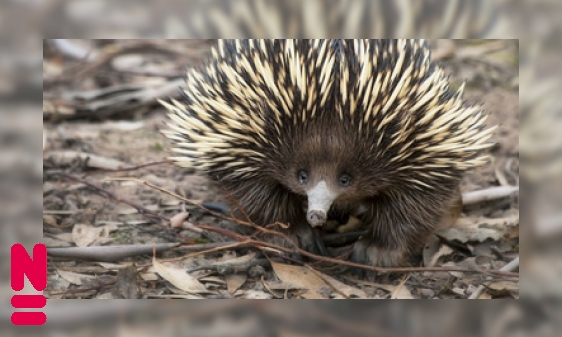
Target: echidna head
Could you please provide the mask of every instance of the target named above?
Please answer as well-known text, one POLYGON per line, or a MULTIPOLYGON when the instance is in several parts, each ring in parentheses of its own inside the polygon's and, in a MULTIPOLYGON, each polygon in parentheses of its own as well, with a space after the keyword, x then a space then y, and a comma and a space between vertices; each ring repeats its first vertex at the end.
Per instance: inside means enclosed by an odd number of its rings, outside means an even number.
POLYGON ((273 160, 284 163, 278 167, 273 176, 279 178, 281 183, 294 193, 306 197, 308 202, 306 219, 311 226, 315 227, 324 224, 327 219, 328 210, 335 204, 352 204, 375 195, 384 188, 388 175, 380 173, 375 164, 365 156, 369 153, 364 150, 365 142, 353 137, 344 137, 343 134, 348 133, 345 127, 332 127, 328 135, 325 128, 321 126, 307 128, 304 134, 297 133, 292 141, 287 142, 287 147, 280 152, 280 158, 287 158, 283 160, 273 160))
POLYGON ((354 183, 351 174, 344 171, 340 172, 332 165, 327 166, 318 166, 311 169, 300 168, 294 178, 295 182, 295 189, 308 197, 308 205, 306 218, 309 224, 314 227, 319 226, 325 223, 329 209, 336 199, 355 194, 357 186, 354 183))

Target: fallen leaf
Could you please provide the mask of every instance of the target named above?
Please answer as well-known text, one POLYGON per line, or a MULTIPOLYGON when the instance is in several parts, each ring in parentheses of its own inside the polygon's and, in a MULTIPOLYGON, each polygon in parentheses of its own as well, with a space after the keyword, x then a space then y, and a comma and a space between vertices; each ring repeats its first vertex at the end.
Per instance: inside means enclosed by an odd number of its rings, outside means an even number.
POLYGON ((300 289, 304 289, 315 290, 320 288, 326 284, 322 279, 307 268, 303 267, 279 263, 277 262, 271 261, 272 268, 275 273, 280 280, 285 283, 300 289))
POLYGON ((519 286, 517 283, 510 281, 495 281, 497 282, 493 282, 488 285, 488 288, 498 291, 506 291, 519 290, 519 286))
POLYGON ((396 288, 395 291, 392 292, 393 295, 392 296, 393 299, 414 299, 409 289, 404 285, 396 288))
POLYGON ((131 265, 131 266, 124 268, 119 270, 116 277, 116 281, 112 288, 111 293, 114 298, 119 299, 135 299, 139 298, 140 294, 139 289, 137 282, 137 268, 131 265))
POLYGON ((247 263, 255 259, 256 259, 257 254, 253 252, 250 253, 242 256, 238 256, 233 252, 225 252, 225 253, 218 261, 213 264, 216 265, 224 265, 231 264, 235 265, 247 263))
POLYGON ((391 299, 412 299, 414 298, 409 290, 405 285, 406 281, 410 278, 407 276, 402 279, 402 281, 396 287, 396 288, 392 293, 391 299))
POLYGON ((159 279, 156 273, 154 272, 143 272, 145 273, 141 273, 140 276, 144 281, 156 281, 159 279))
POLYGON ((53 160, 58 165, 62 166, 66 165, 70 165, 77 159, 79 159, 86 163, 88 167, 93 168, 100 169, 115 170, 127 167, 125 163, 114 159, 101 156, 89 153, 73 151, 51 151, 44 154, 49 160, 53 160))
POLYGON ((481 293, 477 298, 478 299, 492 299, 492 296, 489 294, 485 292, 481 293))
POLYGON ((230 294, 233 294, 246 282, 247 278, 247 274, 243 273, 238 273, 240 274, 236 274, 226 275, 225 278, 227 286, 227 289, 230 294))
POLYGON ((450 228, 448 229, 438 231, 438 234, 442 236, 446 239, 450 241, 456 240, 460 242, 465 243, 472 241, 483 242, 489 239, 496 241, 500 240, 505 232, 496 229, 486 228, 450 228))
POLYGON ((163 263, 159 261, 155 258, 153 258, 153 266, 156 273, 176 287, 186 292, 194 294, 203 293, 210 293, 202 283, 182 269, 170 263, 163 263))
POLYGON ((83 284, 83 280, 94 280, 97 278, 94 276, 76 273, 75 272, 65 271, 57 269, 57 273, 65 280, 72 284, 78 285, 82 285, 83 284))
POLYGON ((70 247, 75 245, 72 242, 72 237, 71 233, 64 233, 57 235, 53 235, 53 237, 44 236, 41 241, 47 248, 52 247, 70 247))
POLYGON ((508 232, 509 233, 509 237, 510 239, 519 238, 519 224, 516 224, 518 225, 512 227, 508 232))
POLYGON ((245 298, 248 299, 271 299, 274 297, 270 294, 262 291, 254 290, 247 290, 245 298))
POLYGON ((43 226, 46 227, 57 228, 58 226, 57 221, 55 217, 51 215, 44 214, 43 217, 43 226))
POLYGON ((172 228, 181 228, 182 226, 183 221, 185 221, 189 215, 189 212, 183 211, 179 213, 178 213, 171 218, 170 219, 170 223, 172 228))
POLYGON ((513 227, 519 224, 519 214, 516 214, 501 218, 474 217, 465 217, 459 218, 453 227, 456 228, 495 228, 499 230, 505 230, 509 228, 513 227))
POLYGON ((429 262, 428 267, 432 267, 437 265, 441 257, 447 256, 455 252, 454 251, 454 250, 448 246, 444 245, 441 245, 441 246, 437 252, 433 255, 429 262))
POLYGON ((109 234, 114 231, 117 230, 117 226, 113 225, 108 225, 99 227, 95 227, 83 224, 77 224, 73 227, 72 234, 72 239, 78 247, 85 247, 89 246, 94 243, 105 243, 110 241, 109 234))
POLYGON ((303 293, 299 295, 304 299, 314 300, 317 299, 326 299, 326 297, 322 295, 315 291, 306 291, 303 293))
POLYGON ((132 262, 110 263, 111 262, 97 262, 95 263, 106 269, 111 270, 118 270, 129 267, 129 266, 133 266, 135 264, 132 262))
POLYGON ((398 299, 412 299, 414 298, 410 291, 409 290, 405 285, 395 285, 385 284, 373 283, 369 283, 369 285, 382 289, 389 292, 393 297, 391 298, 398 299))
POLYGON ((423 252, 423 258, 424 266, 428 267, 432 267, 437 265, 441 257, 446 256, 451 254, 455 251, 448 246, 442 244, 434 235, 425 246, 423 252))
MULTIPOLYGON (((319 273, 322 277, 319 276, 308 268, 299 266, 289 265, 271 261, 271 263, 273 270, 279 279, 290 285, 300 289, 307 289, 312 292, 315 292, 322 295, 327 287, 331 288, 334 287, 349 297, 354 296, 361 298, 365 298, 367 297, 366 293, 359 289, 347 285, 327 275, 319 273), (327 282, 328 282, 332 285, 330 286, 327 282)), ((315 295, 307 295, 316 298, 315 295)))

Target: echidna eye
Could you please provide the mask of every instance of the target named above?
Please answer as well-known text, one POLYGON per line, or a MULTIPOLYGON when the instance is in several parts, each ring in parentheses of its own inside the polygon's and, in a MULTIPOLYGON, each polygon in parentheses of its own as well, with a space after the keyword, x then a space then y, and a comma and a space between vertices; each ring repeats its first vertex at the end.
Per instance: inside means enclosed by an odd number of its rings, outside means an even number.
POLYGON ((340 185, 345 187, 350 185, 351 181, 351 177, 347 174, 342 174, 339 179, 339 183, 340 185))
POLYGON ((308 182, 308 173, 306 171, 302 170, 301 169, 298 173, 298 179, 300 184, 304 184, 308 182))

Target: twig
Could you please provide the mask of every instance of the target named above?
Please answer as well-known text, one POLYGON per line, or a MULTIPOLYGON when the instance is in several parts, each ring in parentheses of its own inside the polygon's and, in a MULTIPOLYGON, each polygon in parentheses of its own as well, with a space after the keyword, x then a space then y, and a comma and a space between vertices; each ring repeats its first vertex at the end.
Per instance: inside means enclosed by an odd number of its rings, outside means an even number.
POLYGON ((187 273, 191 273, 195 271, 206 270, 214 271, 221 275, 229 275, 237 273, 244 272, 248 271, 251 267, 258 266, 267 266, 270 264, 268 259, 256 259, 240 263, 223 263, 208 265, 204 265, 191 268, 187 270, 187 273))
POLYGON ((238 242, 232 241, 227 241, 225 242, 214 242, 198 244, 188 244, 180 246, 175 250, 178 251, 187 251, 192 252, 196 251, 196 252, 220 247, 229 246, 234 244, 238 242))
POLYGON ((158 243, 154 244, 144 244, 122 245, 105 246, 81 247, 47 248, 47 256, 63 258, 91 260, 109 262, 118 261, 124 258, 147 254, 151 254, 154 246, 157 253, 160 253, 173 248, 178 247, 181 243, 158 243))
MULTIPOLYGON (((497 270, 487 270, 469 269, 454 267, 378 267, 351 262, 314 254, 304 250, 299 247, 292 240, 282 233, 263 229, 265 233, 280 236, 292 245, 293 249, 280 246, 267 242, 256 240, 248 240, 248 237, 225 229, 208 226, 200 225, 198 227, 206 230, 213 231, 239 241, 246 240, 248 245, 263 250, 278 252, 293 253, 295 252, 304 256, 320 261, 333 263, 346 266, 374 271, 383 273, 384 272, 406 273, 407 272, 454 272, 479 273, 495 275, 507 277, 519 277, 518 273, 509 272, 497 270)), ((231 219, 231 221, 235 221, 240 224, 245 224, 242 221, 231 219)), ((281 257, 286 258, 282 254, 281 257)))
POLYGON ((509 158, 506 162, 505 166, 505 170, 508 175, 512 178, 514 179, 516 185, 519 185, 519 177, 511 168, 514 158, 509 158))
POLYGON ((403 288, 408 279, 409 279, 410 275, 406 275, 399 284, 393 293, 392 292, 391 299, 396 299, 400 290, 403 288))
MULTIPOLYGON (((244 242, 249 246, 257 248, 261 250, 271 251, 275 253, 283 252, 288 253, 296 253, 316 260, 379 272, 394 272, 398 273, 411 272, 455 272, 480 273, 504 276, 505 277, 519 277, 519 273, 491 270, 477 270, 452 267, 399 267, 391 268, 370 266, 318 255, 309 252, 300 248, 296 243, 283 233, 271 230, 253 223, 244 221, 212 211, 193 201, 155 185, 137 178, 111 178, 110 180, 136 181, 141 183, 200 208, 222 219, 234 222, 237 224, 257 229, 265 234, 275 235, 280 237, 292 245, 292 249, 280 246, 267 242, 262 241, 221 228, 204 225, 197 225, 199 229, 215 232, 240 242, 244 242)), ((282 258, 288 258, 285 256, 281 255, 282 258)))
POLYGON ((502 50, 507 47, 509 42, 502 40, 498 40, 500 41, 490 42, 482 45, 476 46, 472 46, 466 47, 456 50, 455 57, 460 60, 465 59, 477 59, 481 58, 485 54, 486 54, 502 50))
MULTIPOLYGON (((498 270, 500 271, 512 271, 518 268, 519 266, 519 256, 517 256, 517 257, 503 267, 498 270)), ((469 299, 476 299, 482 294, 486 287, 484 285, 480 285, 468 298, 469 299)))
POLYGON ((286 288, 285 289, 283 297, 280 296, 275 293, 267 283, 265 280, 265 278, 263 274, 260 279, 261 282, 265 289, 276 298, 279 299, 287 299, 288 289, 288 287, 286 288))
POLYGON ((111 158, 104 157, 90 153, 81 152, 75 151, 52 151, 47 153, 43 156, 54 161, 58 164, 66 165, 70 165, 74 160, 78 159, 84 162, 86 167, 98 168, 99 169, 116 170, 121 168, 125 166, 125 163, 111 158))
POLYGON ((229 191, 224 188, 223 187, 223 191, 229 199, 233 202, 235 206, 244 216, 247 222, 251 222, 251 220, 248 214, 247 213, 238 202, 231 194, 229 191))
MULTIPOLYGON (((172 235, 181 237, 182 241, 185 240, 169 226, 163 226, 160 221, 170 222, 170 219, 161 215, 138 204, 129 200, 123 198, 119 196, 114 193, 100 187, 83 179, 73 176, 64 172, 57 172, 51 174, 57 175, 66 179, 75 181, 81 183, 90 187, 99 193, 107 196, 117 201, 125 203, 134 208, 142 215, 151 221, 161 226, 165 230, 172 235)), ((200 234, 201 230, 193 226, 186 226, 185 228, 200 234)))
POLYGON ((519 191, 519 186, 500 186, 465 193, 462 195, 463 205, 468 205, 491 200, 495 199, 504 198, 510 196, 515 193, 519 191))
POLYGON ((111 62, 116 57, 120 55, 135 53, 147 52, 147 51, 173 55, 176 56, 186 57, 187 56, 194 59, 200 59, 203 55, 199 52, 191 52, 186 49, 180 49, 167 44, 159 43, 148 40, 133 40, 129 43, 112 44, 102 49, 90 63, 82 64, 78 71, 75 68, 69 69, 60 76, 51 80, 50 83, 58 83, 62 82, 82 79, 90 74, 94 73, 101 67, 111 62))
POLYGON ((224 250, 238 247, 247 245, 248 242, 244 241, 242 242, 235 242, 230 244, 212 248, 210 249, 196 252, 183 256, 174 258, 166 259, 161 259, 162 262, 169 262, 178 261, 186 259, 205 254, 224 250))
POLYGON ((173 163, 172 162, 171 160, 164 160, 160 161, 152 162, 149 163, 131 167, 115 169, 102 169, 89 172, 85 173, 82 177, 83 179, 91 175, 102 173, 114 173, 132 171, 148 167, 153 166, 169 163, 173 163))
MULTIPOLYGON (((151 183, 137 178, 123 177, 110 177, 105 180, 112 181, 133 181, 148 186, 161 192, 183 201, 187 203, 197 207, 206 212, 219 218, 230 221, 237 222, 238 224, 238 220, 227 216, 221 213, 210 209, 201 204, 177 194, 151 183)), ((250 227, 257 228, 262 228, 254 224, 251 224, 250 227)), ((196 227, 202 228, 202 226, 198 226, 196 227)), ((244 224, 248 224, 245 221, 244 224)))
POLYGON ((83 47, 74 43, 68 39, 52 39, 51 41, 58 51, 62 54, 68 57, 79 60, 83 60, 88 61, 97 58, 97 52, 83 47))

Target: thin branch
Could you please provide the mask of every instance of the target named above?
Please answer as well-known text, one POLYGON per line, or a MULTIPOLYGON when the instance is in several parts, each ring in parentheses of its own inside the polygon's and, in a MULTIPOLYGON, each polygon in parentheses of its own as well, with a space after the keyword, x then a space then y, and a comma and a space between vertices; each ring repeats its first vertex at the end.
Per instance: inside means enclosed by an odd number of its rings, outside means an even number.
POLYGON ((468 205, 486 201, 508 197, 514 194, 519 192, 519 186, 499 186, 481 190, 473 191, 462 194, 463 205, 468 205))
MULTIPOLYGON (((135 181, 153 188, 198 207, 222 219, 228 220, 240 225, 250 227, 258 230, 265 234, 274 235, 281 237, 293 247, 292 249, 259 240, 224 229, 205 225, 201 225, 195 226, 200 230, 212 231, 233 239, 239 242, 243 242, 249 246, 279 254, 280 252, 289 253, 297 253, 315 260, 327 262, 363 269, 384 273, 389 272, 401 273, 408 272, 455 272, 478 273, 488 274, 509 277, 519 277, 518 273, 504 271, 486 270, 476 270, 453 267, 397 267, 391 268, 370 266, 318 255, 309 252, 300 248, 296 243, 283 233, 271 230, 253 223, 240 220, 210 210, 198 203, 172 192, 166 190, 154 184, 135 178, 110 178, 109 180, 135 181)), ((83 182, 83 180, 64 174, 74 180, 83 182)), ((111 196, 115 196, 110 192, 102 189, 100 190, 111 196)), ((282 253, 280 257, 287 258, 282 253)), ((95 187, 99 189, 96 185, 91 185, 95 187)))
MULTIPOLYGON (((179 236, 183 241, 184 239, 169 226, 165 226, 160 223, 163 221, 169 224, 170 219, 161 215, 138 204, 132 201, 123 198, 119 196, 114 193, 100 187, 83 179, 76 177, 64 172, 57 172, 51 174, 70 180, 84 184, 93 189, 99 193, 109 197, 119 202, 122 202, 136 209, 140 214, 148 219, 153 222, 159 225, 165 230, 169 233, 175 236, 179 236)), ((201 233, 201 230, 193 226, 186 226, 185 228, 193 231, 197 233, 201 233)))
MULTIPOLYGON (((500 269, 498 270, 500 271, 509 272, 514 270, 518 268, 519 266, 519 256, 517 256, 517 257, 500 269)), ((486 288, 484 285, 480 285, 468 298, 469 299, 476 299, 483 293, 486 288)))
POLYGON ((62 258, 90 260, 109 262, 119 261, 125 258, 147 254, 151 254, 153 251, 153 247, 155 247, 157 254, 179 246, 182 243, 157 243, 155 244, 143 244, 121 245, 82 247, 78 247, 48 248, 47 251, 48 256, 62 258))

